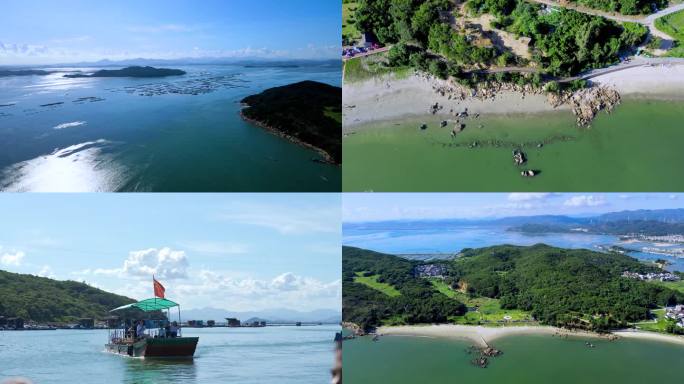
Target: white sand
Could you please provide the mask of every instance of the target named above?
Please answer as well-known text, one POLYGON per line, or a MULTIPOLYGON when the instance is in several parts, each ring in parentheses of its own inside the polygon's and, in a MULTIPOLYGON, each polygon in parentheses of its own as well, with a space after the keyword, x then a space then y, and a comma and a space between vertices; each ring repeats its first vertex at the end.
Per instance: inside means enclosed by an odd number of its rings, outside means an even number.
POLYGON ((595 77, 591 79, 592 82, 611 86, 615 88, 623 95, 642 95, 650 97, 673 99, 684 99, 684 65, 678 64, 660 64, 662 65, 644 66, 631 68, 595 77))
POLYGON ((437 102, 445 107, 437 115, 454 117, 450 110, 457 112, 464 111, 466 107, 469 113, 505 114, 510 113, 531 113, 546 112, 555 110, 547 101, 546 96, 530 94, 524 96, 520 93, 514 92, 500 92, 494 100, 483 101, 475 98, 468 98, 464 101, 458 100, 449 100, 447 96, 442 96, 433 91, 433 84, 444 84, 444 81, 436 79, 427 80, 423 77, 413 75, 403 79, 397 79, 389 75, 362 82, 345 84, 343 90, 343 124, 345 128, 364 124, 370 122, 396 119, 404 117, 426 115, 430 113, 430 107, 437 102))
POLYGON ((545 326, 523 326, 489 327, 446 324, 440 325, 379 327, 376 333, 386 335, 426 337, 464 339, 472 342, 484 347, 494 340, 505 336, 533 334, 552 335, 558 334, 563 335, 583 337, 598 337, 600 335, 586 332, 573 332, 555 327, 545 326))
POLYGON ((684 336, 669 335, 643 331, 624 330, 622 331, 616 331, 612 333, 618 336, 626 338, 643 339, 656 341, 673 343, 680 344, 684 345, 684 336))
MULTIPOLYGON (((406 336, 438 338, 447 338, 467 340, 480 346, 485 347, 494 340, 506 336, 535 334, 590 338, 597 338, 606 337, 595 333, 580 331, 574 331, 548 326, 521 326, 491 327, 445 324, 438 325, 424 325, 381 327, 377 329, 377 333, 383 335, 406 336)), ((622 330, 612 332, 613 335, 626 338, 651 340, 655 341, 675 343, 684 345, 684 336, 669 335, 635 330, 622 330)))
MULTIPOLYGON (((467 108, 469 113, 492 114, 535 113, 570 109, 566 104, 555 109, 549 104, 545 95, 531 94, 523 95, 517 92, 500 92, 494 99, 485 101, 475 98, 468 98, 464 101, 452 99, 438 94, 433 89, 433 84, 445 84, 443 80, 435 79, 428 80, 421 76, 413 75, 403 79, 396 79, 392 74, 357 83, 345 83, 343 89, 343 126, 345 130, 371 122, 393 120, 411 116, 422 116, 430 114, 430 107, 437 102, 444 107, 436 115, 453 117, 452 111, 459 112, 467 108)), ((684 64, 672 62, 668 64, 647 65, 622 70, 598 76, 590 80, 595 83, 614 87, 623 95, 640 96, 659 99, 684 99, 684 64)))

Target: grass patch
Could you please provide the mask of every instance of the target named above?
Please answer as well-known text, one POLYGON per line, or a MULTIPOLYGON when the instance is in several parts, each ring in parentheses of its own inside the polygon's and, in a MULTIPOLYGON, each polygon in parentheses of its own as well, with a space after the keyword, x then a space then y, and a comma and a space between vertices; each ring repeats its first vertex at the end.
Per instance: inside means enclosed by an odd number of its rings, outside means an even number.
POLYGON ((358 41, 361 37, 361 33, 357 29, 355 23, 355 13, 357 6, 357 2, 350 2, 342 4, 342 35, 349 41, 358 41))
POLYGON ((369 56, 355 58, 345 61, 344 68, 344 79, 345 83, 361 82, 370 79, 387 74, 393 73, 397 79, 406 78, 412 73, 412 69, 408 67, 400 67, 396 68, 392 67, 387 67, 385 64, 386 53, 379 53, 369 56))
POLYGON ((661 31, 671 36, 675 39, 679 41, 684 41, 684 11, 679 11, 656 19, 655 24, 656 28, 661 31))
POLYGON ((642 322, 634 323, 639 329, 646 331, 658 332, 663 333, 667 333, 667 328, 668 320, 664 317, 665 309, 657 309, 650 312, 656 316, 656 321, 651 320, 642 322))
POLYGON ((340 124, 342 124, 342 115, 341 111, 337 111, 332 107, 326 107, 324 110, 324 115, 331 118, 340 124))
POLYGON ((670 282, 652 281, 653 284, 655 284, 675 290, 684 293, 684 280, 679 280, 681 281, 674 282, 670 282))
POLYGON ((466 294, 453 290, 441 279, 434 278, 429 280, 436 290, 448 297, 458 300, 466 305, 469 309, 477 307, 477 311, 469 311, 463 316, 453 316, 449 320, 457 324, 472 325, 501 325, 513 323, 528 322, 532 322, 533 320, 529 312, 515 309, 511 310, 501 308, 499 300, 483 297, 470 297, 466 294), (510 320, 504 320, 504 316, 510 316, 510 320))
POLYGON ((377 280, 380 275, 364 276, 362 272, 356 272, 356 277, 354 278, 354 282, 360 283, 385 294, 390 297, 396 297, 402 295, 399 291, 391 285, 386 283, 378 282, 377 280))

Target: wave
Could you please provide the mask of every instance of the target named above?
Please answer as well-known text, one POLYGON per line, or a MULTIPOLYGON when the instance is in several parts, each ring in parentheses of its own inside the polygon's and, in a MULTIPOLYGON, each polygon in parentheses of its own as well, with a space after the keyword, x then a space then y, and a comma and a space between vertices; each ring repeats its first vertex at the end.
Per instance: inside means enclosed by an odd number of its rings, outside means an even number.
POLYGON ((74 122, 60 124, 54 127, 53 128, 53 129, 58 130, 85 125, 88 123, 85 121, 76 121, 74 122))

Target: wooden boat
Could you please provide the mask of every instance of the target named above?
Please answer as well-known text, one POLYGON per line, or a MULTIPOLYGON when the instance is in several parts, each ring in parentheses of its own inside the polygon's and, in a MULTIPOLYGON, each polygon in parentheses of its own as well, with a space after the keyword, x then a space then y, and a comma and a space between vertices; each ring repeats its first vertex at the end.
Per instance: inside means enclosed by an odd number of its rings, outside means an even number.
POLYGON ((180 306, 171 300, 160 298, 152 298, 115 308, 111 312, 135 309, 145 312, 155 312, 167 310, 167 317, 159 320, 149 320, 145 321, 150 326, 142 337, 136 337, 133 332, 127 329, 131 322, 126 320, 118 322, 117 326, 110 330, 108 341, 104 348, 110 352, 135 357, 155 358, 160 357, 193 358, 199 337, 183 337, 180 325, 180 306), (168 318, 168 309, 178 307, 178 322, 174 322, 174 332, 167 332, 166 329, 170 329, 168 318))

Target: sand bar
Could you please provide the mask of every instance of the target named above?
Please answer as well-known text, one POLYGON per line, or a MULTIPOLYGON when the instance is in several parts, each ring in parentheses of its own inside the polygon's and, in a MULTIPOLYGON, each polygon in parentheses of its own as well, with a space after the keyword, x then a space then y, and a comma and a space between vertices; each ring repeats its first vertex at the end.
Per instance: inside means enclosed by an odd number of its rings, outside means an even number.
POLYGON ((588 332, 572 331, 549 326, 524 326, 490 327, 447 324, 441 324, 439 325, 426 325, 382 327, 377 329, 377 333, 384 335, 407 336, 462 339, 472 342, 480 346, 485 347, 490 343, 495 340, 502 337, 516 335, 529 335, 534 334, 571 336, 595 338, 600 337, 598 334, 588 332))

